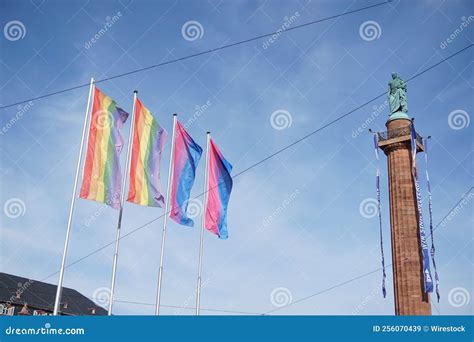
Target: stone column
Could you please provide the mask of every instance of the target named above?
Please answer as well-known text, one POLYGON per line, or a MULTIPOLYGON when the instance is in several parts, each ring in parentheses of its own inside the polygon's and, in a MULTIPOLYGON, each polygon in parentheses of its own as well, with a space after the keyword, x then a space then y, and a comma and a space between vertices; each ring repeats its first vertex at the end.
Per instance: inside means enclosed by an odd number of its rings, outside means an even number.
MULTIPOLYGON (((388 164, 388 176, 390 211, 392 254, 395 303, 395 314, 400 315, 431 315, 431 306, 429 296, 424 293, 423 276, 423 263, 419 232, 417 203, 412 173, 412 163, 410 141, 410 129, 411 121, 407 119, 395 119, 387 122, 388 135, 386 140, 380 141, 379 146, 387 156, 388 164)), ((418 150, 422 150, 423 146, 418 143, 418 150)))

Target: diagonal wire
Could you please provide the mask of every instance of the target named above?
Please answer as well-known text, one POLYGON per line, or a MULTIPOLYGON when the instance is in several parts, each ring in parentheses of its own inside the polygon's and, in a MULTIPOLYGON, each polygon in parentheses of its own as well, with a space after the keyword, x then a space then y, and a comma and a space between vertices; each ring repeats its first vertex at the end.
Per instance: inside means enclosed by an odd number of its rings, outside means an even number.
MULTIPOLYGON (((283 309, 297 303, 302 302, 335 289, 341 287, 368 276, 378 272, 382 270, 382 267, 377 269, 369 272, 339 283, 305 297, 299 299, 287 305, 273 309, 264 313, 260 313, 247 311, 227 310, 214 308, 200 308, 203 310, 213 312, 231 313, 249 315, 267 315, 278 310, 283 309)), ((469 190, 464 193, 458 201, 454 204, 443 218, 439 222, 434 228, 435 230, 444 223, 446 219, 459 205, 465 198, 474 189, 473 185, 469 190)), ((115 302, 129 304, 147 306, 155 306, 155 303, 151 303, 134 301, 122 300, 116 299, 115 302)), ((170 308, 189 309, 196 309, 193 307, 185 307, 173 305, 161 305, 161 306, 170 308)), ((389 264, 384 267, 389 268, 393 264, 389 264)))
MULTIPOLYGON (((232 176, 233 180, 234 179, 270 159, 294 146, 315 134, 323 130, 371 103, 372 102, 387 94, 385 92, 380 94, 340 116, 336 118, 328 123, 309 133, 273 153, 232 176)), ((409 78, 406 82, 408 82, 422 75, 473 46, 474 44, 470 44, 438 62, 418 73, 409 78)), ((67 265, 66 264, 66 269, 97 253, 114 244, 115 240, 97 249, 67 265)), ((120 237, 120 240, 142 229, 161 218, 172 210, 170 210, 149 221, 125 234, 120 237)), ((196 199, 213 189, 212 187, 189 200, 196 199)), ((60 272, 56 271, 43 279, 42 281, 48 279, 60 272)))
MULTIPOLYGON (((328 292, 336 288, 341 287, 348 284, 378 272, 382 270, 382 267, 377 269, 369 272, 343 282, 334 285, 330 287, 320 291, 307 296, 301 298, 286 305, 279 307, 275 308, 264 313, 263 316, 268 314, 276 311, 307 300, 317 296, 324 293, 328 292)), ((464 193, 458 201, 452 207, 439 223, 434 227, 433 231, 437 229, 445 220, 458 206, 465 198, 467 194, 471 193, 474 187, 471 187, 468 191, 464 193)), ((394 264, 391 263, 385 266, 386 269, 394 264)), ((429 237, 430 235, 426 236, 429 237)))
MULTIPOLYGON (((200 308, 200 310, 214 312, 229 313, 233 314, 254 315, 261 315, 261 313, 248 311, 226 310, 222 309, 208 308, 200 308)), ((114 302, 129 304, 132 304, 146 306, 156 306, 156 304, 154 303, 138 302, 134 301, 118 300, 114 300, 114 302)), ((193 307, 185 307, 174 305, 168 305, 160 304, 161 307, 190 310, 194 310, 197 308, 193 307)))
MULTIPOLYGON (((159 63, 142 68, 119 74, 95 81, 96 84, 134 74, 153 69, 185 60, 208 54, 247 43, 271 36, 275 34, 282 34, 287 32, 316 24, 348 15, 360 12, 383 5, 387 4, 392 1, 390 0, 353 10, 344 12, 334 15, 291 27, 284 30, 275 31, 270 33, 264 34, 237 42, 224 45, 211 49, 159 63)), ((0 109, 6 109, 26 102, 33 101, 71 91, 90 86, 89 82, 81 84, 68 88, 42 95, 28 99, 23 100, 3 106, 0 106, 0 109)))

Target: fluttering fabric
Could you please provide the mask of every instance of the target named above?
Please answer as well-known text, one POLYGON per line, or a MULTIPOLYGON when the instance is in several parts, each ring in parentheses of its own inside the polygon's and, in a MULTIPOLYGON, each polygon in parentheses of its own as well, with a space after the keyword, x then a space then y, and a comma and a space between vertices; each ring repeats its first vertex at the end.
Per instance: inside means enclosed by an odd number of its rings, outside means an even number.
POLYGON ((92 200, 104 203, 115 209, 120 209, 121 185, 120 154, 122 150, 124 142, 120 131, 128 117, 129 114, 117 106, 116 102, 95 87, 94 91, 85 164, 80 194, 80 198, 92 200))
POLYGON ((233 184, 232 178, 230 174, 233 166, 226 160, 211 138, 209 149, 208 181, 207 198, 207 202, 205 212, 205 228, 209 231, 216 235, 221 239, 228 239, 227 216, 227 209, 233 184))
POLYGON ((424 287, 425 293, 433 292, 433 282, 430 269, 430 257, 426 240, 426 236, 422 212, 422 204, 420 186, 419 186, 416 162, 416 155, 417 151, 416 140, 416 132, 414 127, 414 123, 412 121, 411 128, 411 138, 412 160, 412 170, 416 196, 418 213, 420 242, 422 251, 423 261, 424 287))
POLYGON ((157 122, 149 110, 148 110, 137 97, 135 105, 134 130, 133 136, 132 151, 130 170, 130 181, 128 197, 128 201, 139 205, 157 207, 164 207, 164 197, 161 190, 160 173, 160 165, 161 157, 167 138, 168 134, 157 122))
POLYGON ((187 211, 191 190, 195 180, 196 173, 196 169, 202 154, 202 149, 191 137, 178 120, 177 122, 175 132, 174 150, 171 197, 170 200, 171 206, 170 217, 176 222, 182 225, 189 226, 194 226, 194 221, 187 216, 187 211))
POLYGON ((430 252, 434 270, 435 274, 436 293, 437 297, 438 303, 440 299, 439 286, 439 278, 436 265, 435 258, 434 232, 433 226, 432 203, 432 195, 429 175, 428 166, 428 139, 424 139, 423 143, 424 147, 426 177, 428 194, 429 219, 430 230, 431 242, 431 247, 430 252))
POLYGON ((383 297, 386 298, 386 278, 385 263, 383 243, 383 231, 381 211, 381 207, 380 184, 380 171, 379 164, 378 141, 378 137, 377 133, 374 133, 374 147, 377 167, 376 165, 376 193, 377 207, 379 226, 380 241, 381 259, 383 277, 382 278, 382 289, 383 297))

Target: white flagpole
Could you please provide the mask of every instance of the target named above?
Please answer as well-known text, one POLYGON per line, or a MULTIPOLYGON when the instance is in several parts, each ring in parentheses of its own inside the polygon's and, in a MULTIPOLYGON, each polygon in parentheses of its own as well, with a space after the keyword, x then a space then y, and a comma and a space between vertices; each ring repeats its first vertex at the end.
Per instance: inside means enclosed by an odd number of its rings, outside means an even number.
POLYGON ((197 287, 196 296, 196 315, 199 315, 200 309, 200 300, 201 290, 202 276, 201 278, 202 270, 202 263, 203 243, 204 239, 205 219, 207 205, 208 191, 208 185, 209 163, 209 156, 210 136, 210 132, 207 132, 206 155, 205 173, 204 184, 204 188, 203 211, 201 221, 200 244, 199 254, 198 269, 197 287))
POLYGON ((161 298, 162 280, 163 268, 164 252, 166 233, 166 229, 167 221, 169 214, 169 202, 172 180, 172 173, 174 161, 175 132, 176 128, 177 118, 177 114, 173 114, 173 125, 172 138, 170 158, 169 165, 168 178, 166 198, 164 211, 161 249, 160 262, 158 280, 158 284, 156 300, 155 315, 159 315, 161 298))
POLYGON ((138 91, 135 90, 134 93, 132 109, 131 118, 131 124, 128 143, 125 168, 125 173, 123 177, 121 189, 121 198, 119 216, 118 220, 116 237, 115 242, 115 249, 113 261, 113 265, 110 292, 108 310, 108 316, 112 315, 112 309, 113 305, 115 284, 116 276, 116 271, 118 258, 119 244, 120 240, 123 209, 125 199, 125 195, 126 183, 129 171, 133 138, 134 128, 135 109, 137 96, 138 91))
POLYGON ((65 240, 58 282, 54 306, 53 315, 58 315, 59 311, 60 303, 62 292, 62 286, 64 278, 64 273, 69 242, 70 237, 70 233, 72 224, 75 205, 76 195, 81 163, 83 152, 84 142, 87 138, 88 141, 88 135, 89 135, 87 130, 89 114, 91 105, 91 97, 93 97, 94 81, 91 77, 87 106, 85 114, 82 135, 80 148, 79 155, 77 162, 74 184, 71 201, 67 227, 65 240))

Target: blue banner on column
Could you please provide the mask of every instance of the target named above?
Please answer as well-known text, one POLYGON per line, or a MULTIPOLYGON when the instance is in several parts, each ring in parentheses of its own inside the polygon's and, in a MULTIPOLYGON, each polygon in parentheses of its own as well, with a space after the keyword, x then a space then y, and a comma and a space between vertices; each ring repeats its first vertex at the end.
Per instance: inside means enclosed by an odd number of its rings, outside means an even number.
POLYGON ((424 139, 425 161, 426 178, 427 184, 429 207, 429 221, 431 241, 431 259, 433 263, 434 272, 435 272, 436 293, 437 297, 438 303, 440 299, 439 286, 439 278, 436 265, 435 258, 434 232, 433 225, 432 197, 430 181, 428 167, 428 143, 427 139, 424 139))
POLYGON ((422 204, 421 193, 418 181, 416 162, 416 152, 417 148, 416 143, 416 132, 414 127, 414 123, 412 121, 411 128, 411 137, 412 159, 412 170, 415 188, 417 204, 419 223, 419 230, 421 246, 423 258, 424 287, 426 293, 433 292, 433 282, 430 269, 430 256, 428 246, 426 240, 426 236, 422 212, 422 204))
POLYGON ((383 274, 382 281, 382 292, 384 299, 386 296, 386 284, 385 286, 386 279, 385 262, 384 258, 383 237, 382 220, 381 211, 380 188, 380 174, 379 165, 378 142, 378 138, 377 133, 374 133, 374 144, 376 160, 377 164, 376 175, 376 187, 377 205, 379 225, 380 242, 381 256, 381 261, 383 274))

